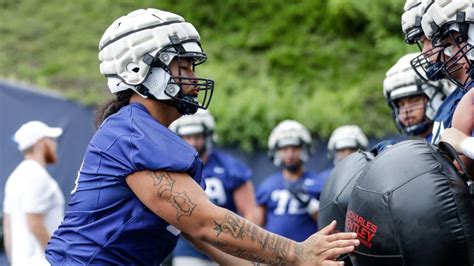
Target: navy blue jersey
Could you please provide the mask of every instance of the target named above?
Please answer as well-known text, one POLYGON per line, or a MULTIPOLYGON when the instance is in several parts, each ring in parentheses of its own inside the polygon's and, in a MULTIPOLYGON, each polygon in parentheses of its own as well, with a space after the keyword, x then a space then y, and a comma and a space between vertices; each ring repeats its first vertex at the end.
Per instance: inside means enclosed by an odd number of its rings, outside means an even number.
POLYGON ((425 137, 425 140, 429 143, 431 143, 433 136, 433 135, 431 132, 429 135, 425 137))
POLYGON ((452 124, 452 119, 456 108, 459 102, 462 98, 468 91, 468 90, 461 88, 456 88, 443 102, 440 106, 433 120, 434 121, 431 140, 431 144, 437 144, 443 131, 447 128, 450 128, 452 124))
MULTIPOLYGON (((259 187, 257 191, 257 204, 266 208, 265 224, 265 228, 269 231, 296 241, 303 241, 318 230, 317 224, 313 219, 301 205, 299 201, 287 190, 284 178, 281 171, 271 176, 266 178, 259 187)), ((305 172, 301 178, 296 182, 303 182, 302 187, 309 187, 313 188, 318 181, 318 177, 316 173, 312 172, 305 172)), ((321 191, 311 191, 305 191, 311 196, 316 198, 321 191)))
POLYGON ((164 170, 172 172, 186 172, 205 189, 205 184, 201 178, 202 164, 195 149, 153 118, 142 105, 134 103, 122 108, 118 113, 109 117, 96 132, 87 148, 81 168, 63 222, 54 233, 47 247, 46 254, 47 259, 52 265, 85 264, 108 264, 121 265, 128 264, 159 265, 174 248, 180 232, 175 228, 146 208, 127 185, 125 178, 132 173, 141 170, 164 170))
MULTIPOLYGON (((217 205, 235 212, 237 212, 233 198, 233 194, 235 190, 246 182, 249 181, 252 173, 250 169, 238 160, 229 155, 219 151, 214 151, 209 155, 207 163, 203 166, 203 177, 206 183, 206 192, 210 200, 217 205)), ((176 247, 173 253, 174 256, 188 256, 209 259, 204 255, 196 250, 184 239, 180 238, 176 247)))

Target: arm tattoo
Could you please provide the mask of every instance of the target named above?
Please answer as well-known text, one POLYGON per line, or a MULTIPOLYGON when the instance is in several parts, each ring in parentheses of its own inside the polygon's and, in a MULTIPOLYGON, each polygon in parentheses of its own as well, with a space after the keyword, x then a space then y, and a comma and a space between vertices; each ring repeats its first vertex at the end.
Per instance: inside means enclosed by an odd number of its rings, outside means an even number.
POLYGON ((182 216, 191 216, 193 211, 196 206, 191 200, 185 192, 178 192, 174 190, 174 185, 176 180, 170 176, 168 172, 151 172, 151 171, 147 174, 153 179, 153 186, 157 188, 157 196, 165 199, 177 210, 176 217, 179 221, 182 216))
POLYGON ((276 264, 282 265, 286 265, 280 260, 267 260, 257 255, 255 255, 250 252, 244 250, 240 248, 234 248, 222 243, 213 241, 209 241, 210 244, 223 251, 234 256, 250 261, 254 262, 254 265, 263 265, 259 263, 275 265, 276 264))
POLYGON ((262 251, 270 251, 275 256, 274 260, 266 260, 257 256, 254 256, 243 250, 229 247, 218 242, 210 243, 215 246, 231 254, 248 260, 265 263, 275 264, 282 264, 287 260, 289 250, 291 247, 291 241, 285 238, 272 234, 236 215, 235 214, 227 213, 222 221, 214 221, 214 229, 217 238, 222 234, 226 234, 235 239, 248 239, 253 243, 257 243, 262 251))

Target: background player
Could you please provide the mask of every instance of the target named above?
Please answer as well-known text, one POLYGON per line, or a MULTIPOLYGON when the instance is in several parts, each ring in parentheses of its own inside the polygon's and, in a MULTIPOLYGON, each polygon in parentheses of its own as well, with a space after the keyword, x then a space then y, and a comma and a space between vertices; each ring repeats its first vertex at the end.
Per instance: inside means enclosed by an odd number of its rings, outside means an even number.
POLYGON ((383 85, 383 92, 388 104, 392 111, 392 115, 397 128, 403 133, 409 136, 414 136, 427 139, 430 143, 431 139, 433 126, 433 119, 439 107, 443 101, 455 88, 451 83, 446 80, 432 81, 424 81, 419 78, 410 63, 415 58, 420 55, 418 53, 411 53, 401 57, 387 72, 383 85))
POLYGON ((264 226, 268 230, 296 241, 300 241, 317 231, 317 216, 319 208, 319 203, 317 199, 320 192, 314 189, 317 183, 317 174, 311 171, 305 170, 304 164, 310 157, 311 137, 308 131, 303 125, 296 121, 292 120, 285 120, 276 126, 271 132, 268 143, 270 157, 275 165, 282 168, 281 170, 265 179, 260 185, 257 190, 258 218, 258 223, 264 226))
POLYGON ((332 133, 329 140, 328 145, 328 158, 333 162, 333 166, 322 171, 319 175, 319 190, 322 190, 325 182, 330 175, 335 165, 354 152, 360 149, 362 150, 366 150, 368 146, 368 140, 366 136, 360 127, 356 125, 344 125, 335 129, 332 133))
MULTIPOLYGON (((199 156, 204 164, 202 175, 206 183, 206 187, 205 191, 210 200, 218 206, 228 209, 241 215, 250 221, 254 221, 254 212, 256 207, 254 189, 251 180, 251 170, 241 162, 230 155, 215 149, 213 144, 215 125, 215 120, 208 110, 199 109, 196 114, 189 116, 183 116, 170 125, 170 129, 175 132, 198 151, 199 156)), ((199 252, 190 244, 181 237, 173 253, 173 265, 205 265, 216 264, 211 262, 207 256, 199 252)))

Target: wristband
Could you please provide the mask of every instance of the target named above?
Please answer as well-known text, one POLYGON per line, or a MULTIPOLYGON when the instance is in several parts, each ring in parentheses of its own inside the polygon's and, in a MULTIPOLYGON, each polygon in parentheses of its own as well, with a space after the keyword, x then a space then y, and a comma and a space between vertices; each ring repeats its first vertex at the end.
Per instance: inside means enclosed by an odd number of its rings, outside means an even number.
POLYGON ((464 155, 472 159, 474 159, 474 137, 470 137, 466 139, 461 143, 461 149, 464 155))

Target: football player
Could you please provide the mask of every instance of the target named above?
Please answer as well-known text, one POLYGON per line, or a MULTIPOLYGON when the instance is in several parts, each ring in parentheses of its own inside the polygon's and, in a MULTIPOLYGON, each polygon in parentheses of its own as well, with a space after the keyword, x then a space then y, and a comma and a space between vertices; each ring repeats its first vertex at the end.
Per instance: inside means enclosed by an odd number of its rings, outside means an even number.
POLYGON ((388 104, 392 111, 392 115, 397 128, 403 133, 409 136, 413 136, 427 139, 430 143, 431 139, 433 126, 433 119, 439 107, 443 101, 455 88, 451 83, 444 79, 436 81, 425 81, 421 80, 411 66, 410 62, 420 54, 418 53, 410 53, 400 58, 395 65, 388 70, 383 85, 383 92, 388 104))
POLYGON ((299 122, 292 120, 285 120, 276 126, 272 131, 268 141, 269 155, 275 166, 281 167, 281 170, 265 179, 260 185, 257 190, 258 218, 258 223, 268 230, 296 241, 300 241, 317 231, 317 216, 319 208, 319 202, 317 198, 321 192, 314 189, 317 182, 318 177, 316 173, 305 169, 304 164, 309 158, 312 139, 308 130, 299 122))
MULTIPOLYGON (((422 22, 423 30, 426 36, 432 40, 436 45, 443 47, 442 66, 444 75, 458 87, 443 104, 440 108, 438 115, 449 115, 450 119, 449 123, 438 124, 438 135, 442 133, 445 128, 453 127, 459 130, 463 133, 469 136, 472 134, 472 96, 468 92, 473 85, 474 70, 474 66, 473 62, 474 58, 474 11, 474 0, 457 0, 453 1, 437 0, 431 3, 423 16, 422 22), (444 105, 451 96, 454 95, 452 103, 444 105)), ((461 157, 471 176, 474 174, 474 161, 466 156, 461 157)))
MULTIPOLYGON (((420 1, 414 0, 408 0, 405 6, 405 12, 402 16, 402 27, 406 36, 415 36, 411 39, 421 41, 423 44, 421 55, 412 60, 412 66, 422 80, 438 80, 442 78, 447 78, 459 87, 450 93, 439 107, 434 119, 431 142, 437 144, 444 129, 451 127, 454 111, 460 100, 467 91, 468 81, 465 74, 467 73, 466 69, 462 70, 458 67, 457 59, 450 60, 454 51, 455 45, 447 45, 449 40, 454 36, 462 36, 467 37, 468 21, 460 16, 457 22, 457 14, 468 14, 466 11, 472 0, 441 1, 427 0, 420 1), (463 77, 454 78, 453 74, 461 76, 464 71, 463 77), (417 34, 410 34, 410 32, 417 32, 417 34), (404 24, 408 26, 403 27, 404 24)), ((466 42, 459 39, 459 45, 465 45, 466 42)))
POLYGON ((333 166, 326 169, 319 173, 319 179, 318 186, 321 187, 317 190, 322 190, 325 182, 332 172, 335 165, 354 152, 358 150, 366 150, 368 146, 368 140, 366 136, 360 127, 356 125, 344 125, 335 129, 332 133, 329 140, 328 145, 328 158, 333 162, 333 166))

